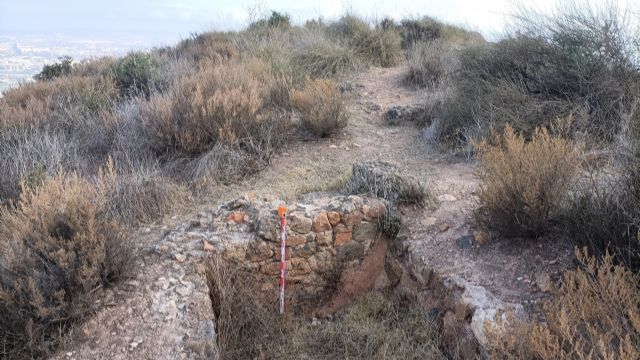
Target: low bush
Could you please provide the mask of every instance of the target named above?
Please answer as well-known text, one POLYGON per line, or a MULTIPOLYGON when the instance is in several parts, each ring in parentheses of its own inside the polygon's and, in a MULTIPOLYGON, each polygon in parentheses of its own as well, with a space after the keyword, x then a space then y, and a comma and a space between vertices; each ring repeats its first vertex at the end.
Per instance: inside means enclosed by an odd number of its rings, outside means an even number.
POLYGON ((508 236, 540 236, 550 229, 551 221, 560 214, 563 202, 567 197, 569 188, 578 170, 578 152, 571 141, 553 136, 545 129, 536 129, 531 140, 527 141, 522 133, 516 133, 508 124, 503 133, 494 136, 491 142, 485 141, 477 144, 476 148, 481 165, 481 169, 479 173, 480 187, 478 194, 480 206, 476 213, 478 221, 487 228, 498 231, 508 236))
POLYGON ((355 52, 351 47, 342 45, 340 43, 327 40, 321 40, 297 50, 293 55, 292 60, 293 65, 301 72, 308 75, 313 78, 334 76, 352 72, 364 68, 364 64, 360 60, 355 52))
MULTIPOLYGON (((548 127, 557 118, 573 114, 575 120, 571 129, 571 136, 587 140, 592 145, 611 144, 622 129, 621 115, 632 112, 640 87, 640 72, 637 67, 638 49, 633 44, 636 37, 630 30, 632 26, 625 22, 627 18, 614 7, 604 12, 575 4, 549 16, 532 13, 519 14, 514 33, 497 42, 468 47, 461 51, 459 70, 455 78, 456 89, 453 97, 446 102, 443 111, 443 141, 455 145, 460 137, 467 143, 478 138, 486 138, 494 128, 500 130, 507 122, 530 138, 536 127, 548 127)), ((637 113, 632 123, 639 123, 637 113)))
POLYGON ((510 359, 615 359, 628 360, 640 358, 640 276, 619 265, 614 265, 612 257, 606 254, 600 263, 583 251, 578 251, 579 269, 565 271, 562 281, 554 299, 543 305, 544 322, 524 322, 513 319, 509 324, 502 324, 489 328, 494 347, 493 354, 495 358, 510 359))
POLYGON ((348 15, 329 25, 329 32, 354 50, 359 57, 366 63, 384 67, 390 67, 396 65, 400 60, 402 56, 401 39, 396 29, 392 27, 384 28, 380 27, 372 28, 368 23, 361 19, 353 16, 348 15))
POLYGON ((106 209, 107 201, 104 184, 100 182, 94 184, 74 174, 68 175, 61 174, 45 180, 38 186, 25 186, 15 207, 1 210, 0 217, 0 334, 3 346, 3 356, 7 358, 32 358, 44 356, 56 345, 72 324, 96 309, 95 299, 101 289, 126 275, 132 260, 132 252, 125 239, 122 227, 108 216, 106 209))
POLYGON ((301 121, 303 128, 315 137, 326 137, 340 132, 347 124, 347 113, 341 92, 337 89, 336 85, 333 81, 324 79, 318 79, 308 83, 304 90, 293 90, 291 97, 293 106, 301 121))
POLYGON ((402 57, 401 39, 398 33, 392 28, 388 29, 376 28, 369 32, 360 34, 353 39, 353 43, 356 47, 358 53, 371 64, 383 67, 391 67, 397 65, 402 57))
POLYGON ((421 87, 425 87, 429 86, 436 87, 442 78, 451 74, 455 65, 456 59, 451 49, 449 49, 445 43, 441 41, 434 41, 430 42, 422 42, 414 43, 409 49, 407 53, 407 59, 408 71, 405 82, 421 87))
POLYGON ((426 43, 440 38, 441 36, 443 24, 432 18, 428 17, 424 17, 420 19, 405 19, 400 22, 400 32, 402 39, 402 47, 405 49, 409 49, 416 43, 426 43))
POLYGON ((46 81, 51 80, 58 77, 65 76, 71 73, 72 69, 72 57, 61 57, 59 62, 52 64, 44 66, 42 71, 34 76, 34 79, 42 81, 46 81))
POLYGON ((183 40, 173 49, 167 51, 174 54, 176 58, 184 58, 198 62, 205 62, 209 65, 219 63, 224 63, 238 57, 239 53, 230 37, 223 34, 209 32, 200 34, 193 34, 190 38, 183 40))
POLYGON ((396 166, 390 163, 381 161, 371 161, 367 162, 353 164, 351 176, 346 186, 346 191, 351 194, 368 194, 385 199, 394 205, 399 204, 406 204, 425 205, 429 200, 430 196, 424 186, 415 178, 406 174, 402 174, 396 166))
POLYGON ((446 357, 440 350, 436 326, 428 320, 416 302, 398 295, 373 292, 357 299, 340 314, 336 315, 332 320, 313 324, 301 314, 292 312, 280 317, 277 312, 277 297, 256 293, 256 286, 259 282, 256 275, 225 264, 218 259, 213 259, 207 268, 207 278, 217 332, 220 359, 246 359, 250 358, 283 359, 333 359, 338 358, 361 359, 387 359, 391 357, 407 359, 441 359, 446 357))

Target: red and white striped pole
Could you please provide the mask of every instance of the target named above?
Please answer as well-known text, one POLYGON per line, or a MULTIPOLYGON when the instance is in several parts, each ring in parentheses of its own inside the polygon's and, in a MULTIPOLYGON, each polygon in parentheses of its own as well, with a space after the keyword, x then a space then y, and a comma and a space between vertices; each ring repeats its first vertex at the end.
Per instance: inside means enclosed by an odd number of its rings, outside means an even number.
POLYGON ((282 203, 278 208, 278 213, 281 223, 281 249, 280 272, 280 292, 279 296, 280 302, 280 314, 283 315, 284 313, 285 290, 285 286, 286 248, 286 207, 282 203))

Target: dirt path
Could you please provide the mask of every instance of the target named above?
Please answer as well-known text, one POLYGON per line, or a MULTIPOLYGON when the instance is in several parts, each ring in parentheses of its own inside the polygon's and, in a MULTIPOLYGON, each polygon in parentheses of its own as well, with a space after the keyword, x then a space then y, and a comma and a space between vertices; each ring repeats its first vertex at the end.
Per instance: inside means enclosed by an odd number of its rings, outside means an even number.
POLYGON ((199 200, 206 205, 195 206, 184 215, 168 217, 161 222, 140 228, 131 239, 140 245, 137 272, 133 278, 108 291, 105 307, 89 321, 75 329, 75 341, 57 355, 54 359, 194 359, 211 357, 212 351, 208 345, 213 339, 210 305, 203 277, 203 262, 206 255, 202 248, 202 240, 186 236, 174 236, 178 232, 188 233, 190 227, 211 222, 209 209, 249 191, 259 195, 272 195, 291 200, 301 193, 325 189, 345 178, 354 162, 378 159, 390 161, 428 184, 432 193, 441 200, 431 209, 404 211, 407 241, 411 261, 420 267, 434 268, 437 272, 464 279, 472 284, 484 286, 502 300, 528 305, 543 295, 533 281, 543 271, 553 276, 562 266, 568 249, 549 244, 514 244, 501 241, 491 241, 479 247, 463 240, 473 233, 472 211, 477 206, 474 194, 478 186, 474 176, 474 164, 452 161, 431 151, 417 128, 410 123, 392 127, 386 124, 382 114, 391 106, 412 104, 416 102, 416 92, 402 85, 403 67, 390 69, 375 68, 346 80, 350 114, 350 123, 343 134, 333 139, 296 143, 283 150, 266 170, 246 181, 217 189, 210 198, 199 200))

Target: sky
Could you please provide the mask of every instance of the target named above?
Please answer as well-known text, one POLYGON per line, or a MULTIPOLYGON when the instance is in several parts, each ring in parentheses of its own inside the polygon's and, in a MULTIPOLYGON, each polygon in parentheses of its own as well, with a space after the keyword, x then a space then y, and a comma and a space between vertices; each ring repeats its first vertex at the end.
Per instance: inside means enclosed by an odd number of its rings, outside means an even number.
MULTIPOLYGON (((294 22, 300 22, 313 17, 335 18, 347 12, 354 13, 374 20, 387 16, 398 19, 408 16, 430 15, 444 21, 479 31, 486 36, 501 31, 514 5, 520 2, 544 11, 551 8, 556 0, 386 0, 239 0, 78 0, 0 0, 0 35, 28 34, 46 34, 59 33, 69 35, 84 35, 88 36, 124 34, 145 36, 161 43, 170 43, 194 33, 210 30, 222 30, 237 29, 247 25, 250 19, 251 9, 284 11, 290 14, 294 22)), ((618 0, 624 3, 636 0, 618 0)))

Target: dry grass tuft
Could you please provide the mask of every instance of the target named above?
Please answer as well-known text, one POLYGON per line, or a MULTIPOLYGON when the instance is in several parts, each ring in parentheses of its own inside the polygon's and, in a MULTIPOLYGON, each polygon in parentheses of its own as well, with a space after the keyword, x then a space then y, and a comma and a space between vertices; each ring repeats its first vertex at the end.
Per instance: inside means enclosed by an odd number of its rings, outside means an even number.
POLYGON ((101 289, 127 274, 132 258, 130 246, 126 244, 123 229, 116 221, 111 220, 107 213, 106 184, 100 179, 96 185, 74 174, 68 175, 60 174, 55 177, 47 179, 39 186, 25 187, 15 208, 4 209, 0 214, 0 335, 2 340, 3 354, 6 358, 28 358, 44 356, 54 347, 73 322, 83 318, 96 308, 95 298, 101 289))
POLYGON ((578 168, 578 153, 571 141, 550 135, 546 129, 536 129, 530 142, 521 134, 516 134, 508 124, 501 135, 494 134, 493 142, 483 141, 476 146, 482 167, 479 176, 481 183, 478 195, 481 206, 477 213, 478 221, 489 229, 497 230, 509 236, 539 236, 549 229, 550 221, 559 211, 578 168))
POLYGON ((282 317, 277 314, 277 297, 255 292, 260 281, 254 274, 223 264, 219 258, 213 258, 207 269, 207 277, 216 325, 219 350, 222 359, 333 359, 338 358, 361 359, 385 359, 392 358, 415 359, 442 359, 445 355, 440 351, 436 326, 428 320, 417 304, 398 295, 373 292, 355 300, 353 304, 331 321, 321 321, 318 325, 295 313, 282 317))
POLYGON ((492 357, 503 359, 594 359, 616 359, 625 360, 638 359, 640 355, 640 276, 622 266, 614 265, 612 256, 606 255, 600 263, 588 256, 586 251, 577 251, 576 255, 580 264, 579 269, 566 271, 555 298, 543 306, 545 322, 514 322, 506 327, 502 324, 489 328, 494 347, 492 357))
POLYGON ((303 127, 314 136, 319 137, 326 137, 339 132, 347 125, 347 116, 346 109, 342 95, 333 81, 322 79, 317 79, 308 83, 304 90, 293 90, 291 96, 293 106, 300 118, 303 127))

